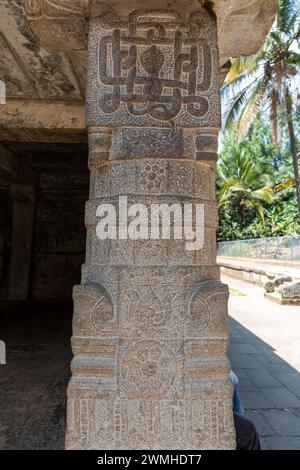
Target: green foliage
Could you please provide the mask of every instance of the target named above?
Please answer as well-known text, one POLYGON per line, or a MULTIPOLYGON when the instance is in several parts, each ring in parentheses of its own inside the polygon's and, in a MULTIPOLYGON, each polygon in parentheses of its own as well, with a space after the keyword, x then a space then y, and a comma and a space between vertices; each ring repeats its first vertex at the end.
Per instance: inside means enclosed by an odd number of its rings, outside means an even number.
POLYGON ((232 58, 230 69, 221 90, 223 105, 223 131, 225 136, 219 161, 217 183, 217 192, 220 214, 219 238, 223 240, 300 233, 300 186, 299 163, 300 113, 299 100, 300 64, 300 5, 298 0, 277 0, 278 10, 276 20, 263 45, 257 54, 247 57, 232 58))
POLYGON ((274 147, 272 143, 272 135, 269 123, 258 117, 254 123, 248 136, 239 142, 235 127, 227 134, 222 143, 219 159, 217 175, 217 196, 219 207, 220 226, 218 234, 218 240, 233 240, 300 233, 300 228, 297 215, 297 205, 295 195, 295 188, 293 184, 282 185, 283 182, 291 181, 293 172, 289 154, 288 140, 285 132, 282 137, 282 143, 278 146, 274 147), (284 188, 277 188, 280 184, 284 188))
POLYGON ((298 2, 283 0, 278 0, 278 10, 277 21, 260 50, 257 54, 247 57, 231 58, 231 67, 221 89, 224 107, 223 120, 223 129, 230 129, 233 123, 237 122, 237 132, 240 139, 245 136, 259 111, 263 109, 269 109, 273 127, 273 141, 277 144, 277 127, 278 109, 284 102, 285 89, 294 90, 298 89, 295 80, 299 73, 300 63, 299 49, 295 46, 300 35, 300 15, 298 2))
POLYGON ((284 32, 288 34, 290 30, 291 26, 291 23, 293 23, 294 16, 297 14, 297 9, 299 8, 298 4, 298 0, 277 0, 277 9, 278 13, 277 18, 277 26, 279 30, 284 32))

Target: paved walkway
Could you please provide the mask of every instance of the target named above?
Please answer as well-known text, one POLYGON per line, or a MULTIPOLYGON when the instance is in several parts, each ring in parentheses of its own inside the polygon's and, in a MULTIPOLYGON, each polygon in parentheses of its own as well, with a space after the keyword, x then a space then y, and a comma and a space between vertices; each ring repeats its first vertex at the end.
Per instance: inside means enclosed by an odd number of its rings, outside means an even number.
POLYGON ((300 307, 294 306, 283 306, 275 304, 263 297, 263 289, 236 279, 224 276, 222 281, 230 285, 231 292, 229 304, 231 345, 230 346, 230 357, 233 369, 237 374, 240 381, 239 388, 242 401, 246 410, 246 415, 256 424, 264 449, 300 449, 300 307))

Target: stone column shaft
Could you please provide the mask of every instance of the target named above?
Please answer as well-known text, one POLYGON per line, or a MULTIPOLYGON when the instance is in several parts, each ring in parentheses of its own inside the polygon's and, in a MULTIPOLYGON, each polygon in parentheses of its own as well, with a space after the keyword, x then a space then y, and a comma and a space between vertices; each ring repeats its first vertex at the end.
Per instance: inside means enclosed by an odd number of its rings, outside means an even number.
POLYGON ((228 341, 227 318, 227 287, 220 283, 215 250, 216 243, 217 209, 214 193, 217 143, 220 119, 217 34, 215 17, 196 2, 189 2, 186 11, 160 10, 129 10, 118 17, 106 12, 90 20, 88 74, 87 113, 90 153, 89 162, 91 173, 90 199, 86 207, 87 249, 81 285, 74 288, 73 352, 72 375, 68 390, 68 411, 67 448, 100 449, 229 449, 235 447, 232 413, 232 390, 228 380, 229 364, 226 354, 228 341), (204 205, 205 215, 204 246, 201 250, 187 251, 186 240, 99 240, 96 235, 97 207, 103 203, 110 203, 118 209, 120 195, 128 197, 128 206, 135 203, 152 204, 194 203, 204 205))
POLYGON ((30 287, 30 274, 32 258, 32 248, 34 225, 34 187, 27 185, 16 185, 11 187, 11 195, 13 202, 12 235, 10 256, 9 281, 8 298, 11 300, 27 300, 30 287))

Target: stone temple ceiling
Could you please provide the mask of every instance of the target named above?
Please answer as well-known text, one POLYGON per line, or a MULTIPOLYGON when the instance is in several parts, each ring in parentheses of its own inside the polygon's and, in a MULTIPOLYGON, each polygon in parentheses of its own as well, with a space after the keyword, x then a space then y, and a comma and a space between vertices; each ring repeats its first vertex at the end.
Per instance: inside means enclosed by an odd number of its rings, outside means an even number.
POLYGON ((16 98, 70 100, 82 100, 84 96, 85 77, 86 73, 85 66, 87 39, 87 24, 80 11, 76 11, 76 1, 57 1, 1 0, 0 30, 0 48, 1 54, 0 77, 6 84, 8 98, 16 98), (73 28, 74 42, 65 47, 71 28, 73 28), (74 19, 70 17, 79 14, 74 19), (60 17, 66 16, 66 20, 60 17))
MULTIPOLYGON (((5 83, 7 101, 6 105, 0 105, 0 141, 86 143, 85 108, 86 66, 88 30, 88 17, 112 10, 119 15, 129 4, 132 9, 138 8, 142 4, 144 9, 171 8, 182 13, 189 2, 195 3, 195 0, 0 0, 0 79, 5 83)), ((258 50, 274 20, 276 0, 198 0, 199 4, 214 10, 217 17, 219 41, 221 80, 226 72, 229 57, 252 54, 258 50)))
MULTIPOLYGON (((6 82, 8 98, 79 101, 84 100, 86 73, 87 29, 87 18, 90 13, 91 2, 84 0, 1 0, 0 31, 0 78, 6 82)), ((230 56, 253 53, 258 49, 274 18, 275 8, 275 0, 214 0, 213 6, 218 18, 220 65, 224 65, 230 56)), ((128 4, 128 0, 111 0, 110 4, 117 10, 128 4)), ((165 0, 144 0, 142 4, 148 3, 162 5, 165 0)), ((190 0, 171 0, 167 3, 176 5, 190 0)), ((106 3, 99 1, 99 5, 106 3)))

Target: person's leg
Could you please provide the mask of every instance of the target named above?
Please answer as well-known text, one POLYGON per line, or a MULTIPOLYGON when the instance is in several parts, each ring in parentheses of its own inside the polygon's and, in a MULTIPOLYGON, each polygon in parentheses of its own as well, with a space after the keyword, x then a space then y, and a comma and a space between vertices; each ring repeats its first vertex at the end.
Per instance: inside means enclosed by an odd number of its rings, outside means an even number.
POLYGON ((234 414, 234 422, 236 433, 237 450, 261 450, 260 442, 258 434, 254 425, 251 421, 235 413, 234 414))

